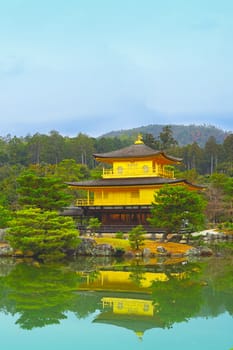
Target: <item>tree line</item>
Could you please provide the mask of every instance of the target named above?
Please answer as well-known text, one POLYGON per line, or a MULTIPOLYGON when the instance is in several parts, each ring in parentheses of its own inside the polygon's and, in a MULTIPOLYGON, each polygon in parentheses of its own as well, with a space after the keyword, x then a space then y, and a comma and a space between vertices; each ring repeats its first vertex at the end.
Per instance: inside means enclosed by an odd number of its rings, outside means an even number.
MULTIPOLYGON (((94 138, 81 133, 74 137, 63 136, 54 130, 47 134, 41 134, 37 133, 31 136, 19 137, 7 135, 6 137, 0 137, 0 166, 28 166, 32 164, 48 164, 55 165, 66 159, 72 159, 81 164, 86 165, 92 170, 96 165, 92 155, 95 153, 107 152, 122 148, 131 144, 135 141, 136 134, 113 136, 115 137, 104 137, 94 138)), ((171 126, 164 126, 158 137, 154 137, 151 133, 143 133, 143 139, 146 144, 153 148, 166 151, 172 155, 183 158, 183 165, 182 170, 189 170, 194 169, 201 175, 212 174, 217 171, 232 176, 233 152, 233 134, 228 134, 222 143, 217 143, 215 136, 210 136, 202 148, 196 141, 179 147, 179 141, 174 138, 171 126)))
POLYGON ((95 152, 105 152, 120 148, 129 145, 130 141, 129 139, 123 140, 116 138, 93 138, 81 133, 74 137, 63 136, 56 131, 52 130, 49 134, 41 134, 37 133, 32 136, 20 137, 12 137, 9 135, 5 137, 0 137, 0 166, 9 165, 15 165, 28 166, 32 164, 49 164, 53 165, 59 163, 65 159, 72 159, 80 164, 84 164, 91 168, 96 167, 92 155, 95 152))

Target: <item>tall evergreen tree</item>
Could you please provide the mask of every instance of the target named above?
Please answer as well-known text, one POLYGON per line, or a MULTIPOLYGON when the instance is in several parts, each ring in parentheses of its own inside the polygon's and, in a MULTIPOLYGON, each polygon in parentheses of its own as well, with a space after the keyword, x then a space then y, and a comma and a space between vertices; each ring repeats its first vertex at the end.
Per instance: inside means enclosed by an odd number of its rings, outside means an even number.
POLYGON ((171 126, 168 125, 168 126, 163 127, 163 129, 161 133, 159 135, 160 143, 160 147, 162 150, 166 150, 170 148, 178 145, 177 139, 176 141, 173 136, 173 132, 171 126))
POLYGON ((193 191, 191 191, 183 186, 176 186, 172 187, 168 186, 164 186, 157 192, 155 192, 154 201, 152 204, 151 215, 153 216, 149 220, 152 225, 158 228, 162 228, 165 230, 164 239, 168 233, 179 233, 185 229, 190 233, 203 228, 205 221, 204 208, 205 210, 205 202, 202 196, 193 191))
POLYGON ((58 210, 69 205, 73 197, 67 193, 67 186, 63 183, 61 179, 54 176, 39 176, 32 172, 25 172, 20 175, 17 180, 19 186, 18 187, 17 191, 19 195, 19 203, 23 206, 40 208, 44 210, 58 210))
MULTIPOLYGON (((218 161, 218 146, 216 142, 216 140, 212 135, 207 141, 204 148, 206 159, 206 163, 208 164, 209 172, 212 175, 216 169, 218 161)), ((208 171, 208 169, 205 170, 208 171)))

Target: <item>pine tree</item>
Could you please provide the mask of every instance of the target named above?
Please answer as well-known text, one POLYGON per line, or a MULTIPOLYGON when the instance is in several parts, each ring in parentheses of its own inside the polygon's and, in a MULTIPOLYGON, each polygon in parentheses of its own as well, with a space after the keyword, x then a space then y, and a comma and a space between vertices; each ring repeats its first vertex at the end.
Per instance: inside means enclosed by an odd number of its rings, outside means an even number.
POLYGON ((51 260, 58 260, 63 258, 68 250, 76 248, 79 242, 79 233, 75 226, 74 220, 70 217, 59 216, 56 211, 43 211, 38 208, 31 208, 17 211, 13 220, 9 224, 9 228, 5 238, 11 245, 15 249, 21 250, 23 254, 29 251, 37 258, 44 261, 51 260))
POLYGON ((145 236, 146 232, 143 227, 142 225, 139 225, 135 227, 129 232, 129 238, 130 246, 133 248, 131 249, 139 250, 144 244, 145 236))
POLYGON ((149 220, 152 225, 158 228, 163 228, 165 231, 164 239, 168 233, 179 233, 185 229, 188 233, 193 232, 202 228, 203 228, 205 221, 204 208, 205 210, 205 201, 203 197, 197 193, 188 189, 183 186, 163 186, 159 191, 155 193, 154 200, 151 211, 152 216, 149 220))

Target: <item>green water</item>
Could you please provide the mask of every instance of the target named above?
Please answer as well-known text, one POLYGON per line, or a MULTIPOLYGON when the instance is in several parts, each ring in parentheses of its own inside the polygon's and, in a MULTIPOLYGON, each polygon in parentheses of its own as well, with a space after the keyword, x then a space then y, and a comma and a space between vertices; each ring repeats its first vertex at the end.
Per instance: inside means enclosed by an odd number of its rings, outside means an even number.
POLYGON ((1 334, 0 343, 3 350, 22 349, 53 349, 103 349, 122 349, 191 350, 197 349, 228 350, 233 349, 233 258, 210 258, 200 261, 161 262, 157 263, 137 261, 114 261, 103 259, 84 258, 61 265, 44 266, 29 262, 21 262, 8 259, 0 259, 0 324, 1 334))

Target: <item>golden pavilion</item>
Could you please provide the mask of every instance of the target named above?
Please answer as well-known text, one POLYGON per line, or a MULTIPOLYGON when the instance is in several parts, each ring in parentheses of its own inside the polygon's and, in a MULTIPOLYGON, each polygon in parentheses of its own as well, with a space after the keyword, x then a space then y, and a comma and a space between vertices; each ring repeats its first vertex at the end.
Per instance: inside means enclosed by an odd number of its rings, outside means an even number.
POLYGON ((71 182, 67 183, 72 189, 79 190, 83 190, 82 193, 85 193, 85 197, 78 199, 76 205, 73 209, 73 215, 79 215, 81 219, 95 217, 99 219, 102 224, 103 228, 106 227, 106 233, 110 228, 119 227, 116 231, 124 231, 124 227, 134 226, 141 224, 148 227, 148 222, 147 220, 150 216, 151 204, 154 200, 154 193, 159 190, 162 186, 167 185, 171 186, 182 185, 187 187, 191 190, 196 190, 201 187, 190 183, 184 179, 175 179, 173 166, 181 163, 182 159, 173 157, 162 151, 155 150, 145 145, 140 135, 133 145, 115 151, 104 153, 97 153, 93 155, 96 161, 103 164, 102 179, 91 180, 79 182, 71 182))

